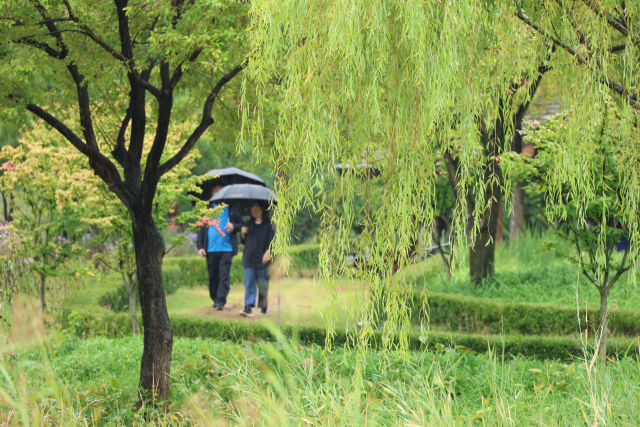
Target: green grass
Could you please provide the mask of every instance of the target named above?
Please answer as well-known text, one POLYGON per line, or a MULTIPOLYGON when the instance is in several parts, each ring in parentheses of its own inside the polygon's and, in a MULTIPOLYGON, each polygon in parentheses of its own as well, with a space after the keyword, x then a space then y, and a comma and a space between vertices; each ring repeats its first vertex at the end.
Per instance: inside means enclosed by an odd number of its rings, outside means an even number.
MULTIPOLYGON (((543 237, 529 235, 516 242, 505 242, 496 252, 496 275, 489 279, 478 288, 470 281, 465 257, 450 283, 446 283, 440 256, 430 258, 421 263, 409 267, 405 273, 408 280, 414 280, 416 285, 437 292, 457 294, 516 302, 549 303, 576 306, 576 287, 578 291, 578 299, 582 307, 586 303, 591 307, 599 307, 599 292, 584 276, 580 275, 577 266, 569 263, 565 260, 556 257, 554 253, 542 251, 543 237)), ((612 290, 609 302, 611 309, 622 308, 640 309, 640 294, 635 284, 631 282, 629 274, 624 274, 612 290)))
MULTIPOLYGON (((175 425, 184 425, 183 417, 191 415, 190 423, 201 425, 323 425, 366 425, 377 426, 410 425, 538 425, 566 426, 589 425, 638 425, 640 404, 637 387, 640 377, 638 361, 628 359, 607 365, 590 367, 579 360, 571 364, 489 355, 475 355, 464 351, 442 348, 436 352, 413 352, 409 354, 387 354, 371 351, 359 353, 341 349, 326 352, 317 347, 286 347, 279 353, 270 345, 247 343, 243 345, 201 339, 175 339, 172 369, 172 405, 164 420, 149 420, 155 425, 171 421, 175 425), (202 411, 198 421, 195 409, 202 411)), ((137 338, 76 340, 63 338, 46 349, 14 350, 3 357, 7 376, 0 380, 0 386, 8 392, 0 401, 0 415, 27 405, 34 419, 39 412, 48 413, 50 424, 62 416, 61 400, 51 389, 53 384, 61 388, 69 412, 72 407, 75 424, 94 425, 127 425, 148 423, 133 414, 142 341, 137 338), (8 377, 20 385, 12 389, 7 382, 8 377), (12 406, 7 397, 15 399, 12 406)))

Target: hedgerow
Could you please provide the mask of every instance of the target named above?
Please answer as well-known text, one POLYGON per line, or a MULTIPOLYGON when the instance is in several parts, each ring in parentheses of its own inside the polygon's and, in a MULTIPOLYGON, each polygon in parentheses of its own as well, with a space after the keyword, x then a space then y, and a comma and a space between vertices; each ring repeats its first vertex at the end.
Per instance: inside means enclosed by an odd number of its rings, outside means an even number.
MULTIPOLYGON (((522 355, 542 359, 569 360, 593 351, 591 344, 580 340, 553 336, 489 335, 454 333, 429 331, 424 334, 412 333, 408 334, 408 346, 412 351, 437 349, 441 346, 455 347, 481 353, 490 352, 508 355, 522 355)), ((234 342, 253 341, 274 341, 274 330, 271 324, 264 322, 244 322, 205 317, 177 315, 170 318, 175 337, 196 338, 208 338, 234 342)), ((131 335, 131 326, 128 314, 116 313, 103 309, 90 311, 76 311, 63 313, 60 319, 62 328, 71 334, 82 337, 102 336, 111 337, 131 335)), ((326 340, 326 329, 321 327, 284 325, 281 333, 301 344, 325 346, 326 340)), ((608 353, 611 357, 621 357, 627 355, 637 355, 635 340, 623 338, 609 340, 608 353)), ((354 344, 357 336, 357 331, 336 330, 331 344, 340 347, 354 344)), ((377 332, 371 336, 371 347, 378 349, 382 348, 384 343, 381 333, 377 332)))

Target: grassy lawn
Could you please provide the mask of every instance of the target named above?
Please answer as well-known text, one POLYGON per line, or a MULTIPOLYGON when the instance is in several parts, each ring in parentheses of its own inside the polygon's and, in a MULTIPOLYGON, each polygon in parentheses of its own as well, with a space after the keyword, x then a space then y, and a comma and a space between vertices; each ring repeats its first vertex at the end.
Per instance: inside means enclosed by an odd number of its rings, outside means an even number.
MULTIPOLYGON (((577 265, 570 264, 565 260, 556 257, 554 253, 543 251, 542 238, 529 237, 515 243, 504 243, 496 252, 496 275, 478 287, 469 281, 468 265, 464 256, 459 267, 455 270, 451 282, 447 284, 442 261, 439 255, 429 258, 423 262, 408 267, 405 271, 407 280, 413 280, 416 286, 425 288, 435 292, 449 293, 519 302, 548 303, 576 306, 576 290, 580 306, 599 307, 599 292, 579 271, 577 265)), ((640 294, 630 272, 624 274, 612 289, 609 302, 611 309, 621 308, 640 309, 640 294)), ((640 276, 636 273, 636 283, 640 276)))

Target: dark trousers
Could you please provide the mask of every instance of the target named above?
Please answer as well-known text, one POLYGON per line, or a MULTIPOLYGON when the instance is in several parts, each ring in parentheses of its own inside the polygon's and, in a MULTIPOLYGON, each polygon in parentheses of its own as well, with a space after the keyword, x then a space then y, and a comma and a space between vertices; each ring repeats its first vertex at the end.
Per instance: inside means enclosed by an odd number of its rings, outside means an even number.
POLYGON ((209 277, 209 288, 210 296, 215 305, 220 307, 224 307, 227 301, 227 297, 230 289, 230 269, 233 256, 231 252, 211 252, 207 254, 207 261, 209 277))

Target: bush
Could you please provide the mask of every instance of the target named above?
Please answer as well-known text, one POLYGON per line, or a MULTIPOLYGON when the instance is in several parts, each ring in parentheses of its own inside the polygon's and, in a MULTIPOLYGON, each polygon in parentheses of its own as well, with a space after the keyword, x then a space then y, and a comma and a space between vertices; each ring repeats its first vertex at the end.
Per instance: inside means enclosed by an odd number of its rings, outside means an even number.
POLYGON ((183 270, 179 266, 169 264, 171 265, 163 265, 162 272, 163 283, 165 294, 173 294, 181 284, 182 280, 182 274, 183 270))
MULTIPOLYGON (((429 321, 431 325, 445 326, 449 330, 467 333, 486 333, 495 334, 500 333, 530 335, 576 335, 585 330, 593 331, 593 325, 598 324, 599 313, 595 310, 587 311, 581 309, 578 315, 576 308, 553 304, 508 302, 500 300, 441 293, 428 293, 429 321), (580 315, 580 325, 578 319, 580 315)), ((610 313, 608 323, 612 335, 625 336, 637 336, 640 332, 640 310, 621 309, 610 313)), ((419 310, 414 310, 417 318, 424 301, 424 293, 415 293, 413 304, 419 310)))
POLYGON ((106 293, 101 296, 98 301, 98 304, 102 307, 110 308, 112 311, 119 312, 124 311, 128 309, 129 299, 128 292, 124 285, 120 285, 114 290, 106 293))
MULTIPOLYGON (((493 352, 498 355, 523 355, 541 359, 570 360, 584 357, 584 351, 592 352, 593 348, 583 349, 580 340, 559 337, 539 336, 497 336, 434 332, 428 332, 426 336, 415 334, 408 334, 408 345, 410 350, 431 350, 440 346, 455 347, 477 352, 493 352)), ((196 338, 208 338, 234 342, 251 341, 274 341, 272 325, 264 322, 242 322, 206 317, 180 316, 171 316, 171 322, 175 337, 196 338)), ((82 337, 100 336, 117 337, 131 334, 131 326, 129 316, 123 313, 115 314, 103 309, 95 311, 67 312, 62 314, 61 322, 64 329, 73 334, 82 337)), ((284 326, 281 331, 295 341, 305 345, 314 344, 324 347, 326 338, 326 328, 308 326, 284 326)), ((628 350, 635 341, 628 339, 618 339, 609 341, 608 354, 614 358, 638 353, 628 350)), ((332 343, 336 347, 354 343, 356 337, 353 332, 336 331, 332 343)), ((384 343, 381 333, 374 333, 371 342, 373 348, 382 348, 384 343)))

